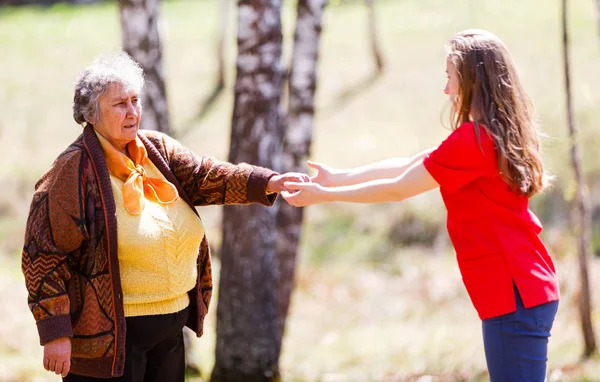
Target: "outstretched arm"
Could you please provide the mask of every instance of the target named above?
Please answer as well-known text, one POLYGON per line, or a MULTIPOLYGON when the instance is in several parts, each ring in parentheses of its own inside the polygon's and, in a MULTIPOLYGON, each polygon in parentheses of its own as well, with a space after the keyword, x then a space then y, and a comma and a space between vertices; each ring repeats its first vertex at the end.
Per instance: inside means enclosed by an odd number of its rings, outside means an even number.
POLYGON ((396 201, 400 201, 440 186, 423 165, 424 160, 420 159, 399 176, 389 179, 377 179, 353 185, 336 187, 327 187, 314 183, 295 183, 287 182, 286 186, 290 189, 298 191, 293 193, 285 192, 281 194, 291 205, 300 207, 318 203, 338 201, 360 203, 378 203, 396 201))
POLYGON ((193 204, 197 206, 210 205, 258 203, 269 206, 273 204, 278 193, 285 189, 283 184, 287 181, 296 182, 310 181, 308 175, 299 173, 292 173, 278 174, 274 171, 269 169, 244 163, 234 164, 216 159, 208 156, 198 156, 174 139, 162 133, 145 131, 140 137, 148 143, 147 147, 152 147, 157 150, 149 150, 149 156, 152 160, 163 161, 175 177, 193 204))
POLYGON ((336 169, 324 164, 309 161, 308 166, 318 171, 317 174, 312 177, 312 181, 326 187, 335 187, 344 186, 367 182, 378 179, 388 179, 395 178, 401 175, 413 165, 423 160, 425 156, 436 148, 430 148, 419 153, 411 157, 400 157, 387 159, 363 166, 347 169, 336 169))

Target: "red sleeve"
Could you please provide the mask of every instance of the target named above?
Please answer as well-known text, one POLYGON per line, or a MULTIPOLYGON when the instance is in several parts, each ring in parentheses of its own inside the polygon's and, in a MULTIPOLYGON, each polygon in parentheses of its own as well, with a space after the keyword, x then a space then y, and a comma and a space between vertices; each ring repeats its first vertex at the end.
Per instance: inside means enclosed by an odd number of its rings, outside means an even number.
POLYGON ((430 174, 438 183, 442 189, 451 192, 455 191, 482 176, 490 176, 498 173, 497 161, 494 143, 487 133, 484 128, 479 127, 479 141, 477 137, 474 125, 469 122, 463 124, 453 132, 433 151, 424 158, 423 164, 430 174))

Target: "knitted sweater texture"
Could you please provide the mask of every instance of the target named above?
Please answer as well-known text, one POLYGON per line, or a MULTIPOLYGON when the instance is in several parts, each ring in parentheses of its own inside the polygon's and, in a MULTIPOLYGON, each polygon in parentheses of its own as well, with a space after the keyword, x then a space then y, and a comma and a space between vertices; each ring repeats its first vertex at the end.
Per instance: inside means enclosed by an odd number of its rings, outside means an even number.
MULTIPOLYGON (((109 173, 101 146, 91 126, 87 126, 82 133, 55 161, 51 167, 37 182, 27 223, 22 258, 22 267, 28 292, 28 303, 36 321, 41 345, 59 337, 70 336, 72 344, 72 374, 103 378, 122 376, 124 367, 126 329, 118 250, 117 211, 109 173)), ((197 156, 173 139, 159 132, 141 131, 138 134, 148 152, 148 157, 165 178, 177 187, 180 196, 196 214, 194 206, 256 203, 272 205, 276 195, 266 195, 266 186, 270 177, 275 174, 271 170, 242 163, 237 165, 197 156)), ((203 235, 197 255, 197 279, 194 287, 188 292, 190 313, 187 324, 198 336, 202 335, 204 318, 208 310, 212 292, 211 260, 207 237, 203 235)))

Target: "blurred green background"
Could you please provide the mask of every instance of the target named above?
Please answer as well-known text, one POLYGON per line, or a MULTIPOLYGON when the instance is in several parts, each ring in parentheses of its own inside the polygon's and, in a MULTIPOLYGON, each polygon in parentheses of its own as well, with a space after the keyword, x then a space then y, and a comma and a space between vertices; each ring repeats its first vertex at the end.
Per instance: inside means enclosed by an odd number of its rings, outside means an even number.
MULTIPOLYGON (((559 0, 376 0, 378 36, 386 62, 385 72, 375 78, 367 31, 367 11, 362 1, 332 1, 325 11, 318 75, 317 104, 312 159, 337 167, 350 167, 393 156, 408 156, 440 142, 445 136, 449 103, 442 91, 445 84, 445 45, 455 32, 469 28, 489 29, 503 39, 513 54, 535 105, 543 137, 545 164, 556 177, 553 188, 532 200, 532 208, 544 222, 543 238, 556 258, 563 296, 550 343, 549 381, 600 381, 600 361, 596 358, 580 363, 582 344, 577 313, 578 268, 569 210, 574 184, 570 165, 565 106, 559 0)), ((285 336, 281 364, 284 381, 486 381, 480 323, 464 289, 444 227, 445 211, 437 190, 403 203, 367 206, 338 204, 309 207, 307 211, 291 311, 285 336)), ((96 55, 120 47, 121 33, 116 2, 98 4, 13 7, 0 7, 0 265, 0 381, 56 381, 60 379, 43 370, 35 323, 27 308, 24 282, 20 270, 20 251, 33 185, 61 151, 81 133, 71 117, 73 82, 96 55)), ((175 0, 163 2, 161 28, 169 107, 175 137, 199 154, 227 159, 233 100, 236 13, 232 12, 227 46, 228 74, 226 91, 203 118, 197 117, 203 101, 212 92, 216 74, 215 48, 220 17, 218 0, 175 0)), ((600 204, 600 162, 597 158, 600 139, 600 36, 594 1, 570 1, 571 71, 576 120, 580 133, 584 168, 595 212, 600 204)), ((215 301, 207 321, 206 335, 192 344, 205 377, 209 375, 214 357, 215 301)), ((220 242, 220 207, 199 209, 217 255, 220 242)), ((290 56, 296 3, 286 0, 284 9, 285 55, 290 56)), ((599 306, 600 259, 592 258, 590 274, 595 307, 599 306)), ((594 237, 600 249, 600 232, 595 228, 594 237)), ((593 311, 596 327, 599 322, 597 308, 593 311)), ((218 258, 214 272, 218 276, 218 258)))

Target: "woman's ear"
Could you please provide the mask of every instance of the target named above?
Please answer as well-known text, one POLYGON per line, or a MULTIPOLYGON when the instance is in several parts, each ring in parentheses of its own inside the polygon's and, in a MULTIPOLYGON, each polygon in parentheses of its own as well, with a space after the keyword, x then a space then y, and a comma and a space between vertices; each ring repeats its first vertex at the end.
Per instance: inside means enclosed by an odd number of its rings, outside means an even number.
POLYGON ((92 125, 95 125, 96 122, 96 118, 92 115, 86 115, 85 118, 86 122, 87 122, 92 125))

